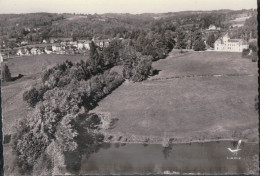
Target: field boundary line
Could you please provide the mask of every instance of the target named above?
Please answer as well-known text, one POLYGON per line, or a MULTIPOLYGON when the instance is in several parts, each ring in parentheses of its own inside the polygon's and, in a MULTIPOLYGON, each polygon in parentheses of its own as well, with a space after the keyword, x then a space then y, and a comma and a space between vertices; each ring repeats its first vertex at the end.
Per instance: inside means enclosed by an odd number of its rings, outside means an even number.
POLYGON ((154 81, 167 80, 174 79, 189 78, 193 78, 200 77, 198 78, 205 77, 230 77, 239 76, 237 77, 242 76, 256 76, 258 75, 250 74, 212 74, 210 75, 188 75, 180 76, 176 76, 161 78, 157 78, 149 79, 150 81, 154 81))

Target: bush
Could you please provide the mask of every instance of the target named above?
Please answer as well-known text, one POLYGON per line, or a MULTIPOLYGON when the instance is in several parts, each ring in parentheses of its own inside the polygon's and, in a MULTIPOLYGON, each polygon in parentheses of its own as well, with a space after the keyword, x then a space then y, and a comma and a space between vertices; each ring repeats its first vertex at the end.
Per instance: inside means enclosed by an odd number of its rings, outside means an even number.
POLYGON ((97 126, 101 124, 101 120, 99 116, 95 114, 91 113, 92 114, 89 114, 87 119, 86 122, 86 127, 90 128, 91 129, 96 129, 99 127, 97 126))
POLYGON ((248 56, 250 52, 250 49, 243 49, 242 53, 242 57, 244 57, 244 58, 248 56))
POLYGON ((258 112, 259 108, 259 100, 257 95, 254 100, 255 100, 255 108, 258 112))
POLYGON ((254 50, 247 49, 243 49, 242 53, 242 57, 244 58, 248 58, 252 60, 252 62, 257 62, 258 60, 258 56, 257 52, 252 51, 254 50))
POLYGON ((252 62, 257 62, 258 60, 258 54, 256 52, 252 52, 250 57, 251 57, 252 62))
POLYGON ((194 51, 204 51, 206 47, 205 43, 203 42, 205 41, 199 40, 198 40, 194 42, 194 48, 193 46, 194 51))
POLYGON ((42 95, 39 94, 38 90, 34 87, 29 90, 24 92, 23 95, 23 100, 27 102, 31 107, 34 107, 38 101, 39 102, 42 98, 42 95))

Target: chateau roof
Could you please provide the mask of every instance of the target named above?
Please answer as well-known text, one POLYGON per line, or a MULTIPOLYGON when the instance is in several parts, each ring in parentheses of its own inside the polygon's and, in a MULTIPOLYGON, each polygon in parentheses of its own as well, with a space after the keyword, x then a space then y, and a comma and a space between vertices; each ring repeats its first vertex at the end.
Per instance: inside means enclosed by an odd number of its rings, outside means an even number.
POLYGON ((229 39, 228 42, 237 43, 235 42, 239 42, 243 39, 229 39))
POLYGON ((216 43, 224 44, 223 38, 225 37, 229 39, 227 40, 229 44, 230 43, 239 43, 243 45, 246 45, 247 43, 245 40, 241 39, 230 39, 230 37, 228 33, 227 32, 224 36, 216 40, 216 43))

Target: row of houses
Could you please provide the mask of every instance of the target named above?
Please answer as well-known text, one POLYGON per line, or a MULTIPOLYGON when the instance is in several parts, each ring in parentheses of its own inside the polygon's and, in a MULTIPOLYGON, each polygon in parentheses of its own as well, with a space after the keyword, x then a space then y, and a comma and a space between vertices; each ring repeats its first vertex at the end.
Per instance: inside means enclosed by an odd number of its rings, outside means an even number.
POLYGON ((93 40, 91 41, 87 40, 80 40, 76 41, 63 41, 59 43, 55 43, 51 45, 43 47, 21 48, 17 50, 16 55, 18 56, 31 55, 50 54, 54 53, 57 54, 72 54, 78 51, 86 50, 90 50, 90 43, 93 41, 94 43, 97 46, 101 48, 108 47, 110 42, 108 41, 110 40, 93 40))

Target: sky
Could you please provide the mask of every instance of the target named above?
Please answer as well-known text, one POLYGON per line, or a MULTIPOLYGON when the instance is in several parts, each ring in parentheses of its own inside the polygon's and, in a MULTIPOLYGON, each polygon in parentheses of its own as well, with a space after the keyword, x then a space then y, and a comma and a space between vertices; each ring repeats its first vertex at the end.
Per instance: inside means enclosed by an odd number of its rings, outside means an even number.
POLYGON ((105 13, 131 13, 135 14, 144 13, 159 13, 174 12, 190 10, 211 10, 228 9, 235 10, 257 8, 257 0, 0 0, 0 14, 7 13, 27 13, 40 12, 63 13, 77 13, 92 14, 96 13, 100 14, 105 13))

